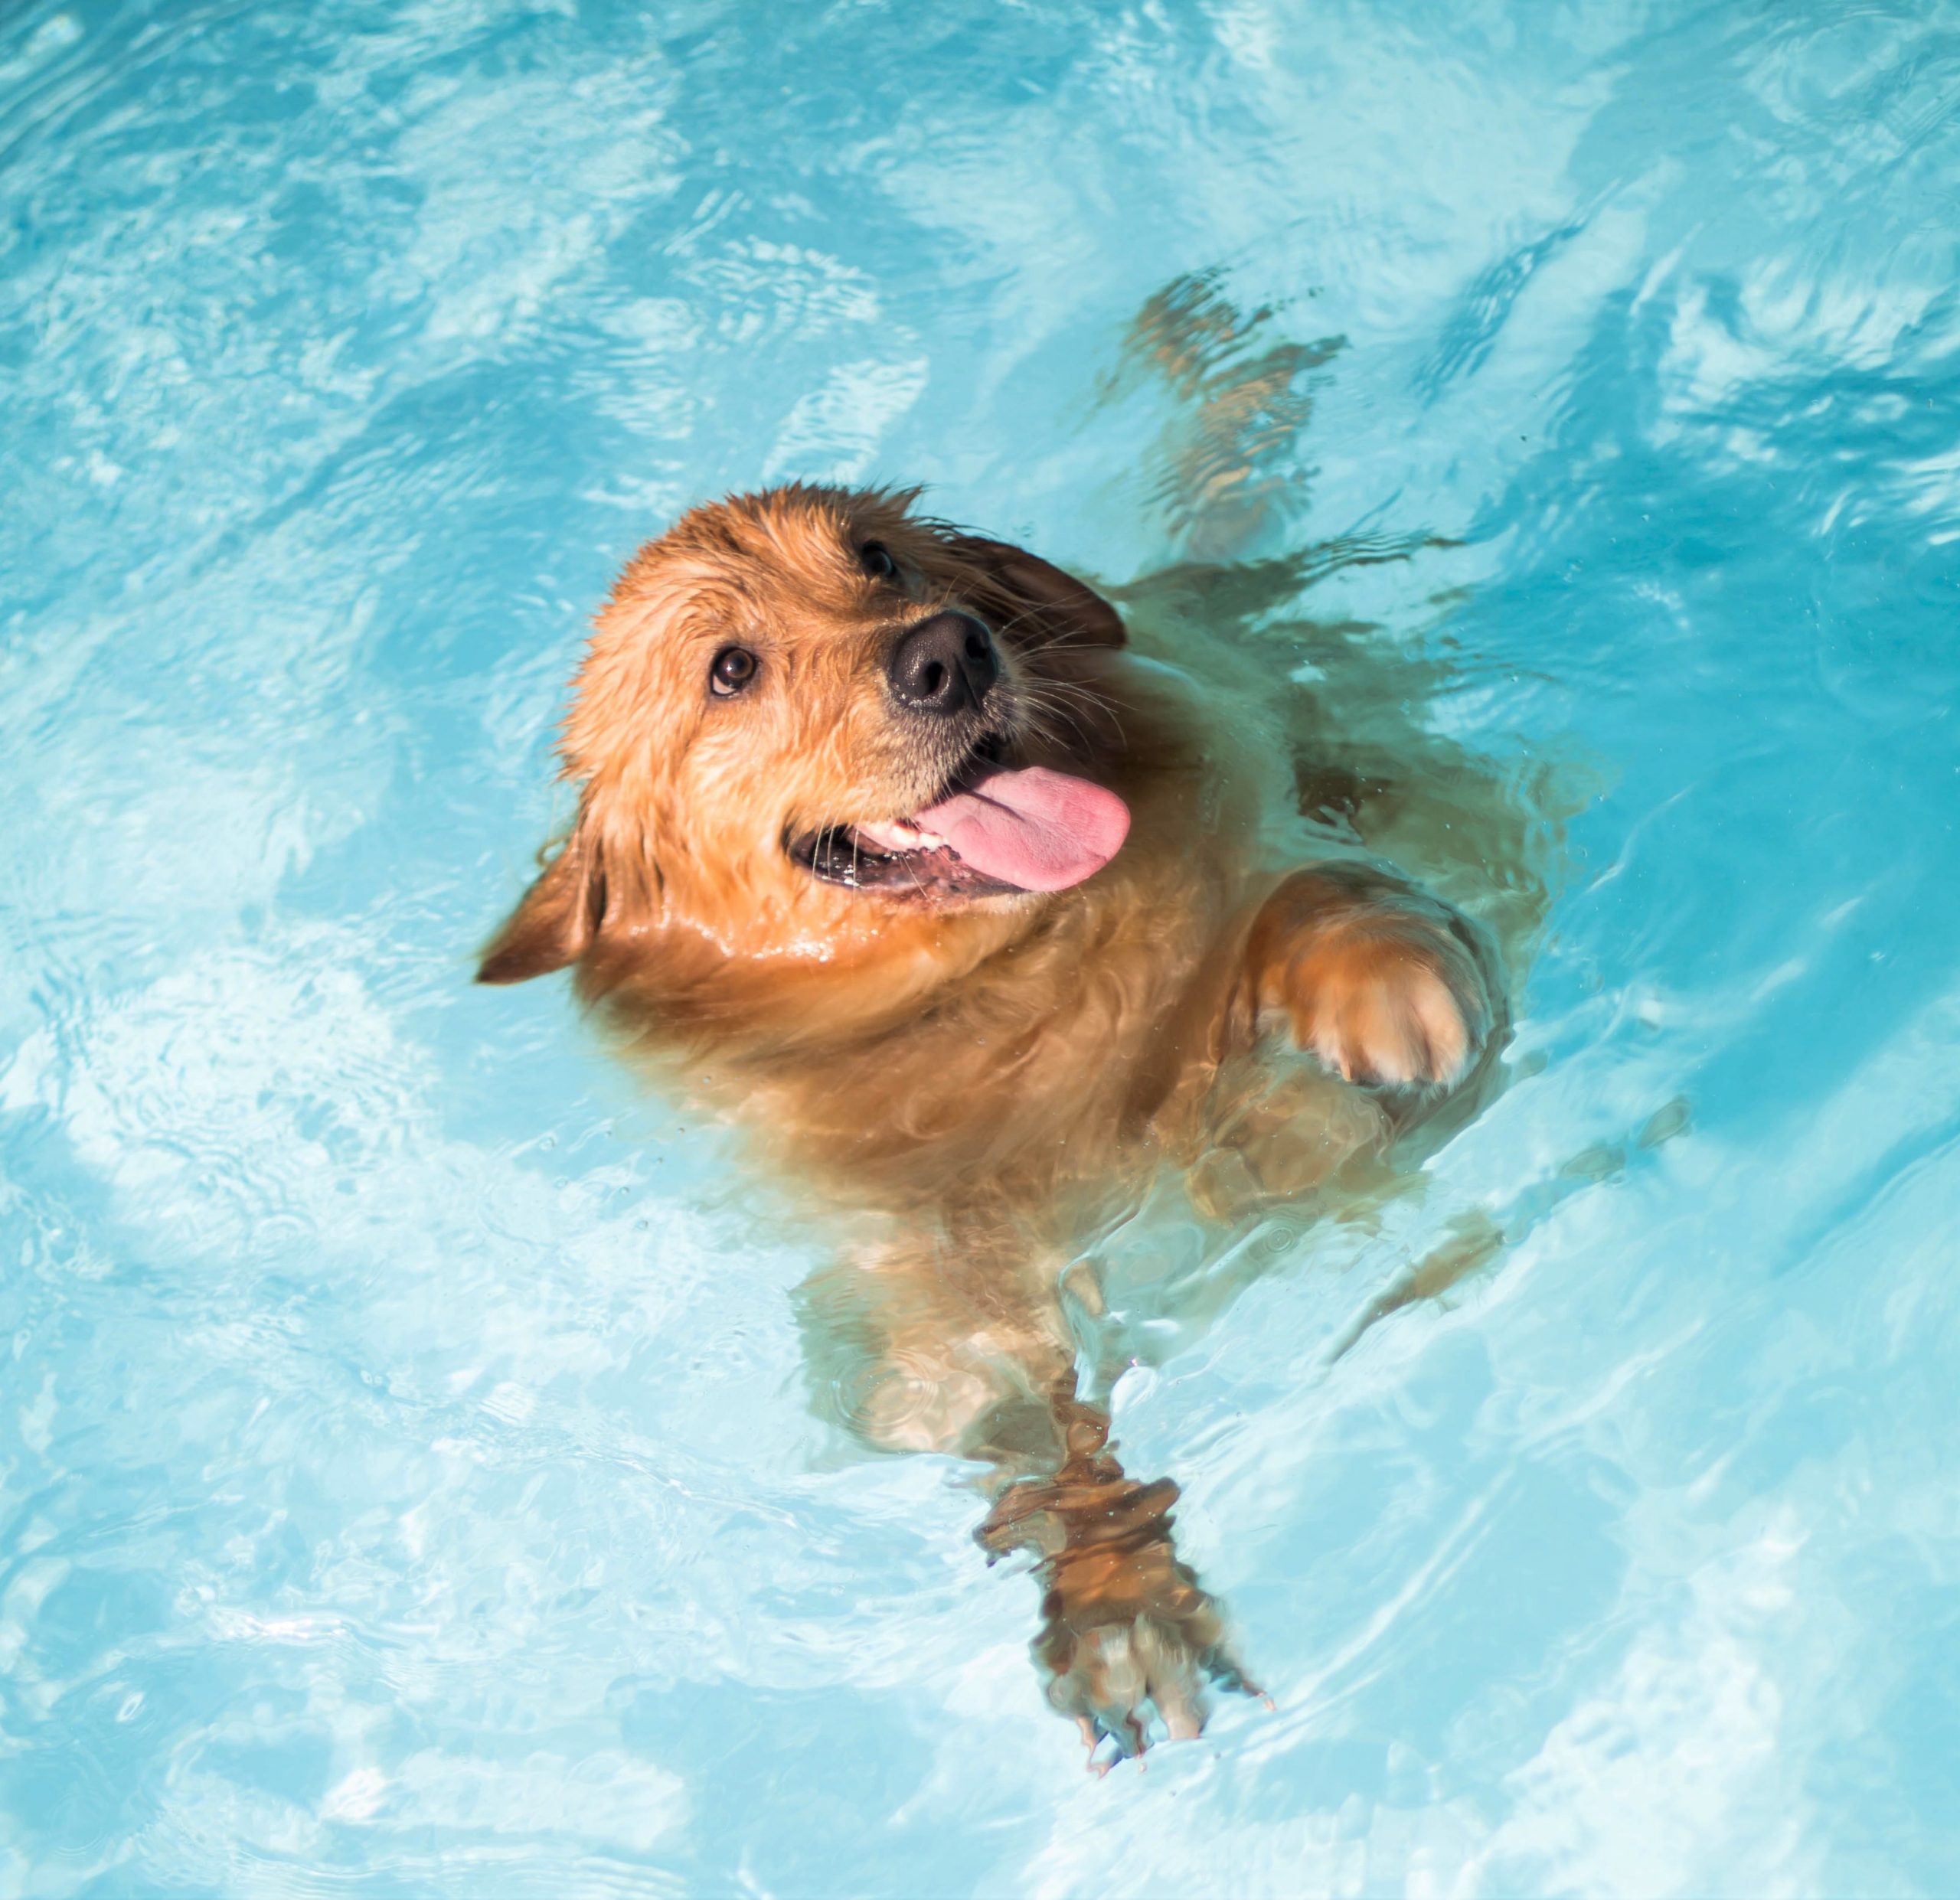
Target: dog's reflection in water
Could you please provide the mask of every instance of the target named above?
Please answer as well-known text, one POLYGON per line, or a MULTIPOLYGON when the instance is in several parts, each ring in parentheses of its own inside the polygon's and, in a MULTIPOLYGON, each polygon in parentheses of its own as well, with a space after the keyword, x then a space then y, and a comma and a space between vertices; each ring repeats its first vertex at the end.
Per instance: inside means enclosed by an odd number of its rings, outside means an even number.
MULTIPOLYGON (((1270 1203, 1373 1190, 1396 1144, 1473 1102, 1502 1023, 1492 938, 1362 847, 1371 800, 1411 839, 1498 811, 1490 788, 1399 713, 1422 783, 1391 788, 1361 735, 1343 752, 1285 638, 1214 651, 1197 623, 1289 585, 1283 571, 1186 570, 1131 593, 1136 644, 1112 604, 1031 553, 921 517, 906 495, 795 487, 699 508, 637 556, 606 606, 578 680, 563 750, 580 797, 571 833, 484 957, 482 978, 506 982, 567 967, 615 1037, 675 1091, 743 1125, 761 1167, 836 1210, 836 1261, 802 1291, 813 1363, 836 1412, 866 1444, 978 1460, 991 1504, 980 1534, 991 1552, 1034 1552, 1045 1596, 1037 1655, 1053 1704, 1125 1753, 1200 1729, 1214 1689, 1249 1687, 1217 1607, 1173 1546, 1171 1484, 1126 1475, 1078 1363, 1097 1324, 1094 1242, 1167 1177, 1226 1226, 1270 1203)), ((1481 849, 1522 848, 1517 826, 1484 825, 1481 849)), ((1334 634, 1321 674, 1354 647, 1334 634)))

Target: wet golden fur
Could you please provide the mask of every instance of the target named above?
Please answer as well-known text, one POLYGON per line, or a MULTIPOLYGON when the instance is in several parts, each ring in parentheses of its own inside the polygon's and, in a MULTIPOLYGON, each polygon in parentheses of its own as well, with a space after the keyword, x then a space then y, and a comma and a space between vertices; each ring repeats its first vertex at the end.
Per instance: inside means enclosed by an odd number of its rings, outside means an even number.
POLYGON ((792 487, 696 509, 633 559, 599 615, 564 733, 564 772, 580 788, 570 835, 484 956, 482 978, 505 982, 571 966, 580 995, 638 1059, 750 1131, 758 1157, 840 1210, 840 1265, 808 1294, 807 1309, 865 1341, 872 1368, 848 1422, 869 1443, 980 1458, 996 1504, 983 1534, 991 1548, 1037 1550, 1047 1594, 1039 1654, 1055 1706, 1138 1749, 1152 1706, 1180 1734, 1202 1722, 1207 1680, 1240 1681, 1216 1610, 1171 1545, 1168 1486, 1133 1484, 1115 1464, 1102 1412, 1078 1392, 1058 1278, 1088 1236, 1167 1168, 1191 1176, 1225 1144, 1263 1193, 1297 1193, 1380 1151, 1473 1072, 1497 1020, 1491 965, 1478 936, 1448 909, 1358 857, 1301 864, 1291 756, 1258 674, 1204 681, 1131 650, 1109 603, 1032 554, 922 517, 909 493, 792 487), (886 660, 905 630, 949 606, 991 628, 1003 668, 984 714, 1014 766, 1046 765, 1116 790, 1133 815, 1124 848, 1087 883, 1053 896, 851 888, 820 880, 788 846, 825 828, 889 823, 933 803, 973 742, 972 730, 910 717, 887 690, 886 660), (753 687, 725 700, 708 689, 714 655, 734 643, 758 656, 753 687), (1244 1079, 1290 1047, 1285 1086, 1244 1079), (867 573, 866 543, 890 550, 897 581, 867 573))

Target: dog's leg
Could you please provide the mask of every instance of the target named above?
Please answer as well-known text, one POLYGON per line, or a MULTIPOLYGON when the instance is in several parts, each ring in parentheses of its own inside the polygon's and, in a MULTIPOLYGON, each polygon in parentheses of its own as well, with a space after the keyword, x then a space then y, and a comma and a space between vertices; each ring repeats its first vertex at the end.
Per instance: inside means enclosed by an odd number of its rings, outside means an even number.
POLYGON ((1105 1735, 1114 1740, 1119 1755, 1140 1756, 1146 1751, 1148 1712, 1154 1707, 1173 1738, 1194 1738, 1203 1729, 1214 1685, 1256 1695, 1234 1654, 1219 1607, 1174 1549, 1171 1510, 1179 1491, 1168 1478, 1141 1484, 1126 1477, 1110 1449, 1106 1413, 1076 1398, 1073 1381, 1050 1394, 1050 1412, 1064 1446, 1062 1463, 1050 1474, 1004 1477, 978 1539, 994 1559, 1022 1549, 1035 1552, 1042 1594, 1042 1627, 1032 1648, 1050 1706, 1074 1719, 1092 1757, 1105 1735))
POLYGON ((1142 1753, 1152 1708, 1175 1737, 1200 1732, 1212 1685, 1250 1689, 1229 1647, 1220 1611, 1174 1549, 1171 1511, 1178 1490, 1168 1479, 1140 1484, 1125 1476, 1110 1449, 1107 1412, 1077 1396, 1074 1343, 1054 1291, 1054 1278, 999 1234, 970 1229, 950 1236, 905 1235, 818 1272, 800 1291, 799 1303, 819 1405, 862 1441, 883 1451, 935 1451, 976 1461, 991 1509, 977 1536, 993 1559, 1023 1549, 1034 1553, 1043 1595, 1043 1627, 1031 1649, 1050 1706, 1076 1720, 1092 1748, 1107 1735, 1123 1755, 1142 1753))
POLYGON ((1231 1014, 1246 1037, 1283 1020, 1298 1046, 1348 1081, 1397 1087, 1447 1087, 1464 1079, 1492 1027, 1491 996, 1468 927, 1446 906, 1383 873, 1360 864, 1330 864, 1294 873, 1267 899, 1253 924, 1231 1014))

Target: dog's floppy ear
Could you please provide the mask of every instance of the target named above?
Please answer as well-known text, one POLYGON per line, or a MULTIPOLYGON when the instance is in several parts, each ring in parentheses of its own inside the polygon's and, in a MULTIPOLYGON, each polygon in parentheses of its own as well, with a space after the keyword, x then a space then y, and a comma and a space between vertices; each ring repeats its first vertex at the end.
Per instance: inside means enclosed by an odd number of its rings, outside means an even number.
POLYGON ((605 880, 599 853, 580 828, 574 831, 485 951, 476 974, 479 983, 511 984, 577 963, 592 945, 606 906, 605 880))
POLYGON ((969 573, 968 584, 1003 638, 1039 642, 1116 648, 1125 644, 1123 625, 1114 607, 1087 586, 1047 561, 1012 545, 980 537, 959 534, 951 538, 951 546, 969 573))

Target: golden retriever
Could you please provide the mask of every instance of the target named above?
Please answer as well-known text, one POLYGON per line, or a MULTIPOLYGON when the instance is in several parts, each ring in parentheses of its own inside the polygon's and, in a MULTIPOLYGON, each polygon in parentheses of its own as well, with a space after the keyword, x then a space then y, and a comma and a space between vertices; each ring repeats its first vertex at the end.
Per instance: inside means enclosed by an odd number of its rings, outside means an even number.
POLYGON ((1073 1314, 1094 1317, 1098 1296, 1083 1249, 1168 1172, 1214 1208, 1239 1187, 1269 1196, 1301 1193, 1368 1160, 1467 1082, 1499 1037, 1493 960, 1462 918, 1372 862, 1298 862, 1297 808, 1256 674, 1203 681, 1129 648, 1119 612, 1092 589, 1030 553, 920 515, 914 493, 792 485, 696 508, 632 559, 597 619, 562 739, 564 772, 580 788, 571 831, 482 957, 481 981, 507 984, 565 968, 616 1037, 678 1089, 744 1125, 763 1161, 835 1210, 838 1262, 805 1291, 814 1333, 854 1343, 838 1409, 866 1443, 978 1460, 992 1507, 979 1535, 991 1552, 1034 1551, 1046 1596, 1037 1653, 1052 1704, 1126 1754, 1143 1751, 1153 1710, 1174 1736, 1197 1732, 1212 1683, 1247 1687, 1216 1607, 1172 1547, 1169 1482, 1132 1482, 1114 1459, 1105 1412, 1078 1387, 1073 1314))

